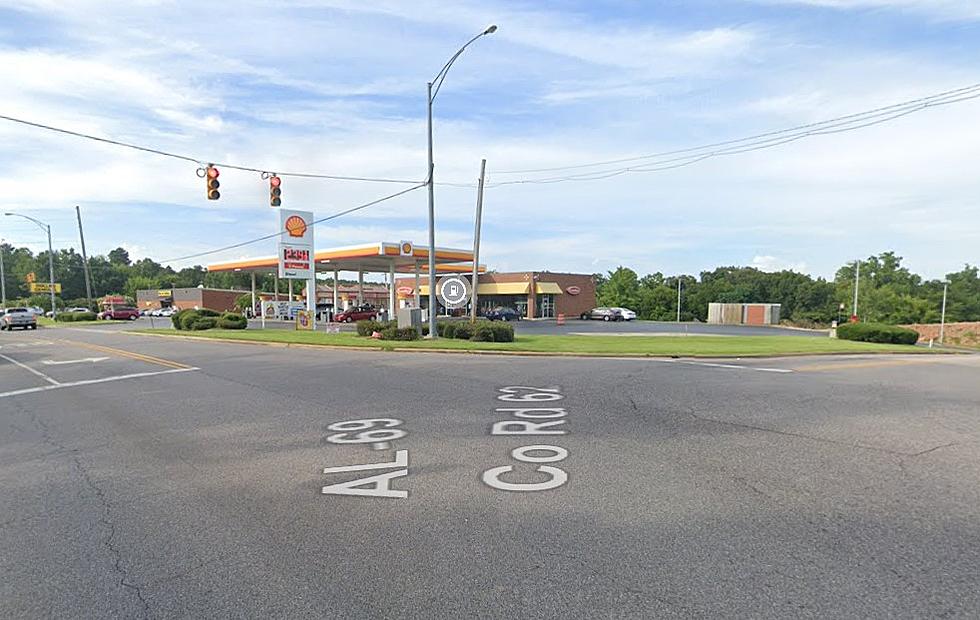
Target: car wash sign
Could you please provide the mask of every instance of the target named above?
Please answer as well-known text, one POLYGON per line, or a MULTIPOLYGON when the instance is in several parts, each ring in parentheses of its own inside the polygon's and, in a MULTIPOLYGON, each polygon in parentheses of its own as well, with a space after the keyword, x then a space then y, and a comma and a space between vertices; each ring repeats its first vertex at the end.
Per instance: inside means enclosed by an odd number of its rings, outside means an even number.
POLYGON ((279 214, 278 275, 282 278, 307 280, 313 278, 314 262, 313 214, 308 212, 280 209, 279 214))

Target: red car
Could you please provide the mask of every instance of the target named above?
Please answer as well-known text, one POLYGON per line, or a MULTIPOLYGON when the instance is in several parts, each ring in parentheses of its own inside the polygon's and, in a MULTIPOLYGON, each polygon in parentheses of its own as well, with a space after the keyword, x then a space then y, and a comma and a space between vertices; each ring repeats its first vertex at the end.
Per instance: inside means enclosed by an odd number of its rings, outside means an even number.
POLYGON ((111 306, 104 310, 97 315, 98 318, 104 320, 135 320, 139 318, 139 312, 135 307, 119 306, 111 306))
POLYGON ((339 322, 350 323, 361 320, 371 320, 376 319, 378 313, 375 308, 368 306, 362 307, 353 307, 339 313, 334 316, 334 321, 339 322))

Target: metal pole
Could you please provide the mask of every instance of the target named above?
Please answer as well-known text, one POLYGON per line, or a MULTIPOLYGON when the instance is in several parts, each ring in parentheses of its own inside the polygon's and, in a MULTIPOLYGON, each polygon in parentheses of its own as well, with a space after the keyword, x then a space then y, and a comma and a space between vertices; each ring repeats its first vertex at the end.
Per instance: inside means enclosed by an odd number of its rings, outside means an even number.
POLYGON ((681 318, 681 279, 679 275, 678 278, 677 307, 677 322, 680 322, 681 318))
MULTIPOLYGON (((256 311, 256 278, 254 270, 251 274, 251 313, 254 315, 256 311)), ((264 317, 264 312, 259 313, 264 317)))
POLYGON ((395 275, 395 267, 394 260, 392 260, 389 265, 389 298, 388 319, 390 320, 397 319, 395 306, 396 306, 395 275))
POLYGON ((485 158, 481 160, 481 166, 478 186, 474 238, 471 302, 471 321, 476 322, 478 297, 477 293, 478 283, 478 271, 481 234, 482 211, 483 205, 485 176, 486 160, 485 158))
POLYGON ((860 260, 856 260, 855 281, 854 291, 853 308, 853 313, 852 313, 855 318, 858 316, 858 294, 859 282, 860 264, 860 260))
POLYGON ((6 308, 6 299, 5 276, 3 258, 3 241, 0 239, 0 307, 6 308))
POLYGON ((357 301, 359 307, 364 305, 363 281, 364 274, 363 269, 359 269, 358 274, 358 278, 357 301))
POLYGON ((428 264, 429 291, 428 300, 429 322, 429 338, 434 339, 438 337, 436 329, 436 312, 435 271, 436 258, 434 222, 434 175, 433 142, 432 111, 433 104, 432 95, 432 82, 427 82, 427 89, 428 168, 428 195, 429 241, 428 264))
POLYGON ((339 282, 339 272, 336 268, 333 273, 333 308, 332 312, 334 317, 339 311, 338 305, 339 303, 339 296, 338 292, 339 282))
POLYGON ((49 249, 49 276, 50 280, 49 287, 52 314, 52 318, 55 318, 57 314, 55 303, 55 290, 54 283, 55 285, 53 262, 53 251, 50 225, 46 225, 49 249))
POLYGON ((287 279, 288 287, 288 297, 290 302, 294 301, 293 300, 293 280, 294 279, 291 278, 287 279))
POLYGON ((421 308, 420 301, 420 275, 419 264, 416 260, 414 271, 414 304, 416 308, 421 308))
POLYGON ((274 286, 275 290, 274 295, 274 299, 277 303, 279 300, 279 281, 278 270, 274 274, 274 286))
POLYGON ((81 248, 83 260, 83 269, 85 281, 87 303, 90 309, 92 308, 91 276, 88 263, 84 236, 80 214, 80 208, 76 205, 76 212, 80 237, 81 243, 81 248))
POLYGON ((939 342, 941 346, 944 342, 944 329, 946 309, 947 294, 948 282, 944 282, 941 316, 941 322, 939 336, 939 342))

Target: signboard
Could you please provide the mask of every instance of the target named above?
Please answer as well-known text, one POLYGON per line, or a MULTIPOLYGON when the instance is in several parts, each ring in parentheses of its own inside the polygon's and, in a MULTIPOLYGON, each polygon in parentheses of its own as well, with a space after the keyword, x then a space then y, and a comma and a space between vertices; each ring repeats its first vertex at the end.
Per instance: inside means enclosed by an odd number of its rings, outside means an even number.
POLYGON ((34 272, 31 272, 26 275, 25 280, 28 283, 34 283, 36 280, 36 276, 34 272))
POLYGON ((464 307, 469 301, 471 288, 468 280, 459 275, 452 275, 444 277, 437 282, 436 293, 441 304, 448 309, 452 309, 464 307))
POLYGON ((158 298, 170 298, 173 296, 173 292, 170 288, 165 290, 158 290, 157 292, 158 298))
POLYGON ((577 295, 581 293, 581 288, 577 286, 570 286, 566 288, 566 292, 570 295, 577 295))
POLYGON ((414 288, 406 286, 401 286, 396 289, 397 295, 402 298, 406 298, 413 295, 414 291, 414 288))
MULTIPOLYGON (((50 293, 52 288, 51 283, 44 283, 30 282, 29 287, 31 293, 50 293)), ((62 290, 60 283, 54 283, 53 287, 55 294, 60 294, 62 290)))
POLYGON ((261 301, 262 317, 266 319, 279 319, 290 320, 294 319, 299 311, 305 309, 305 303, 301 301, 267 301, 261 301))
POLYGON ((306 310, 301 310, 296 313, 296 330, 312 330, 313 326, 312 313, 306 310))
POLYGON ((278 274, 280 278, 301 279, 307 280, 313 278, 314 264, 313 214, 308 212, 280 209, 279 215, 278 274))
POLYGON ((400 255, 403 256, 413 256, 413 246, 411 242, 402 240, 399 245, 400 255))

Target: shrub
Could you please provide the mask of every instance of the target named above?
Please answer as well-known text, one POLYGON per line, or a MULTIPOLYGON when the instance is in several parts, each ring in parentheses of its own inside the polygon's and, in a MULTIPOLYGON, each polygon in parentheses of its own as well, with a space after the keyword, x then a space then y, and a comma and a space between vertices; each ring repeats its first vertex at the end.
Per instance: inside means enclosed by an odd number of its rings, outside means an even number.
POLYGON ((217 320, 217 327, 224 329, 247 329, 247 319, 243 315, 227 312, 221 315, 217 320))
POLYGON ((201 316, 204 317, 209 317, 218 318, 223 314, 221 312, 211 309, 205 308, 201 308, 195 311, 201 316))
POLYGON ((189 329, 193 331, 199 331, 211 329, 217 326, 218 319, 211 317, 198 317, 189 324, 189 329))
POLYGON ((474 324, 471 339, 472 341, 487 342, 493 342, 495 339, 495 335, 493 327, 491 324, 481 322, 474 324))
POLYGON ((474 329, 473 325, 468 322, 457 322, 455 325, 455 329, 452 337, 456 339, 468 340, 472 337, 474 329))
POLYGON ((372 320, 361 320, 356 322, 356 327, 357 335, 366 337, 371 335, 374 331, 381 331, 382 327, 378 321, 372 320))
POLYGON ((493 332, 493 340, 496 342, 513 342, 515 338, 514 331, 514 327, 508 323, 502 322, 491 322, 490 325, 493 332))
POLYGON ((455 332, 457 327, 457 323, 453 322, 445 322, 441 324, 442 326, 442 332, 438 334, 439 330, 440 323, 437 323, 437 334, 443 337, 451 339, 455 337, 455 332))
POLYGON ((396 326, 387 326, 382 329, 380 333, 383 340, 412 341, 420 338, 416 329, 412 327, 400 328, 396 326))
POLYGON ((183 309, 185 310, 179 310, 172 315, 171 314, 171 319, 174 329, 179 330, 183 330, 182 321, 183 317, 192 310, 183 309))
POLYGON ((190 309, 181 311, 176 315, 174 315, 175 323, 178 329, 185 330, 191 330, 191 324, 200 318, 202 318, 198 311, 190 309), (179 321, 175 319, 179 317, 179 321))
POLYGON ((869 342, 913 345, 918 341, 919 335, 913 330, 896 326, 874 323, 846 323, 839 326, 837 330, 838 338, 848 340, 869 342))

